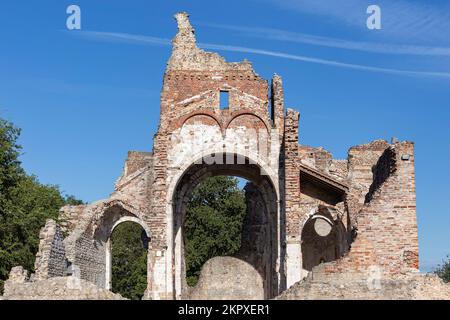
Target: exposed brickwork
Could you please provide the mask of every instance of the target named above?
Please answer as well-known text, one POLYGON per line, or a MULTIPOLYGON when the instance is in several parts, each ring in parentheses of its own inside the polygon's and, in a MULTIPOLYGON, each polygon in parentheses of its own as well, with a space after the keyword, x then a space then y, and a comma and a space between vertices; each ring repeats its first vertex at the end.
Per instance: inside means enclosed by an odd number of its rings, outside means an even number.
POLYGON ((272 79, 271 87, 272 111, 272 119, 276 128, 278 128, 280 136, 284 134, 284 116, 285 112, 284 101, 284 95, 282 79, 279 75, 275 74, 272 79))
POLYGON ((73 263, 80 269, 80 277, 95 284, 100 287, 105 288, 105 264, 106 266, 105 256, 102 252, 106 251, 105 244, 94 240, 88 231, 79 237, 76 242, 76 255, 73 263))
POLYGON ((126 300, 124 298, 107 290, 99 288, 90 282, 72 276, 70 277, 53 277, 45 280, 30 282, 14 282, 11 278, 5 282, 5 292, 3 298, 6 300, 126 300))
MULTIPOLYGON (((270 84, 256 73, 249 61, 230 63, 216 53, 205 52, 197 47, 195 33, 185 12, 176 16, 179 31, 173 41, 173 49, 163 78, 160 121, 151 152, 129 152, 123 171, 110 198, 89 205, 61 208, 62 229, 68 234, 61 248, 61 240, 48 230, 43 232, 36 280, 29 285, 38 288, 38 279, 60 275, 61 267, 47 268, 51 261, 66 262, 75 277, 107 289, 110 283, 109 238, 114 227, 124 221, 133 221, 141 225, 150 239, 148 257, 148 283, 145 299, 207 298, 272 298, 298 282, 284 297, 291 298, 362 297, 435 297, 426 285, 438 283, 434 278, 414 278, 418 272, 418 252, 413 144, 407 141, 391 144, 381 140, 350 148, 347 159, 336 161, 326 149, 299 145, 299 112, 285 107, 282 78, 275 74, 270 84), (194 188, 203 180, 214 175, 237 175, 253 182, 247 190, 248 215, 245 222, 242 249, 236 257, 215 258, 206 263, 199 285, 194 290, 187 287, 185 277, 184 244, 184 222, 187 202, 194 188), (361 287, 371 270, 380 273, 386 289, 372 295, 363 293, 361 287), (220 109, 220 91, 228 91, 229 107, 220 109), (421 289, 411 296, 404 289, 415 283, 421 289), (399 279, 411 279, 396 289, 394 282, 399 279), (307 275, 309 279, 298 283, 307 275)), ((10 290, 27 280, 22 269, 14 269, 10 290)), ((24 287, 20 287, 12 296, 17 297, 24 287)))
POLYGON ((414 174, 414 148, 411 142, 402 142, 388 147, 382 154, 373 170, 374 177, 366 197, 366 201, 358 216, 358 231, 356 239, 352 244, 349 254, 342 259, 322 265, 316 271, 317 277, 323 281, 345 276, 357 278, 366 274, 368 269, 372 267, 376 267, 382 280, 418 272, 418 246, 415 197, 414 174))
POLYGON ((300 195, 300 171, 298 163, 299 158, 298 147, 299 134, 298 129, 299 113, 291 109, 288 109, 285 120, 284 145, 284 170, 285 174, 284 178, 285 182, 285 201, 286 223, 286 231, 287 237, 295 239, 299 237, 300 223, 299 209, 300 195))

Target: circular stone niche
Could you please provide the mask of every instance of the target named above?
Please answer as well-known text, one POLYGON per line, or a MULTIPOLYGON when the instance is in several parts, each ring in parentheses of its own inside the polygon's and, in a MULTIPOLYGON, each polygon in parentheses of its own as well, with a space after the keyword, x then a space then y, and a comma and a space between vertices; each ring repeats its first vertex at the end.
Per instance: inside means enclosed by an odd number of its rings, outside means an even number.
POLYGON ((325 237, 329 235, 332 229, 332 227, 329 222, 324 219, 320 218, 316 218, 314 224, 314 229, 316 233, 320 236, 325 237))

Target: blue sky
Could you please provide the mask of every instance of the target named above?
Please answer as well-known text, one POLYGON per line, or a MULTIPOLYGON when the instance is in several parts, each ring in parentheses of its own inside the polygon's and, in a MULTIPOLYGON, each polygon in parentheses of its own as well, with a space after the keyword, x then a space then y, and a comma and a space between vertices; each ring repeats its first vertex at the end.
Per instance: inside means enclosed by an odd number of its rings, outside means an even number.
POLYGON ((23 129, 21 140, 24 150, 22 161, 28 172, 35 174, 45 183, 61 185, 61 189, 86 201, 93 201, 105 198, 112 192, 115 180, 120 176, 128 150, 150 151, 159 118, 159 98, 163 73, 171 49, 166 43, 176 34, 176 25, 172 15, 178 11, 189 11, 201 46, 220 52, 229 61, 251 60, 257 72, 267 79, 275 72, 284 78, 286 105, 301 112, 300 143, 327 148, 337 158, 345 158, 349 147, 379 138, 388 140, 392 137, 416 141, 416 175, 421 266, 426 271, 450 253, 450 215, 446 201, 450 194, 450 171, 446 168, 450 160, 450 3, 426 0, 353 0, 337 1, 297 0, 275 0, 181 1, 124 1, 73 0, 69 1, 10 1, 2 1, 0 13, 0 35, 2 42, 0 53, 0 115, 23 129), (71 4, 80 5, 82 12, 82 30, 68 31, 66 27, 66 8, 71 4), (382 30, 368 30, 366 26, 368 4, 379 4, 382 14, 382 30))

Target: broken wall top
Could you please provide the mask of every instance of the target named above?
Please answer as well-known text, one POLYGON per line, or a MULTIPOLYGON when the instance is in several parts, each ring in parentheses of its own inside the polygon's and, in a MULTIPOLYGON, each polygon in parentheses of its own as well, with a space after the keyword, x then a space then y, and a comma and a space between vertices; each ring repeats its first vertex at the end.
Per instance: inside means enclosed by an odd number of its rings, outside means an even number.
POLYGON ((167 71, 172 70, 212 71, 243 71, 250 72, 256 75, 251 63, 247 61, 229 63, 217 53, 207 52, 197 47, 195 32, 189 20, 189 16, 186 12, 176 13, 175 17, 178 25, 178 32, 172 42, 173 46, 172 54, 167 65, 167 71))

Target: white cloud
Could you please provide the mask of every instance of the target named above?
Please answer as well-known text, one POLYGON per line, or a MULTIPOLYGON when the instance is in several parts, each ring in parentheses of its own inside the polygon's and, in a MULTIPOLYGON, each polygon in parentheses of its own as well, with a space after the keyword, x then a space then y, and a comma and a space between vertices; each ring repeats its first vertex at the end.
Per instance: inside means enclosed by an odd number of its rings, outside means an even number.
POLYGON ((342 62, 298 55, 274 51, 257 49, 244 47, 213 44, 198 44, 206 49, 231 51, 256 54, 269 56, 293 60, 338 67, 358 70, 402 75, 441 77, 450 78, 450 73, 444 72, 438 72, 418 71, 395 69, 378 67, 363 65, 342 62))
MULTIPOLYGON (((342 62, 311 57, 268 50, 244 47, 218 44, 205 43, 201 43, 198 45, 204 49, 229 51, 247 53, 274 57, 305 62, 363 71, 412 76, 421 76, 445 78, 450 78, 450 73, 444 72, 417 71, 386 68, 355 64, 342 62)), ((171 41, 167 39, 163 38, 139 35, 135 35, 126 33, 103 32, 87 31, 80 31, 78 32, 70 32, 70 34, 75 34, 89 39, 107 41, 144 44, 159 45, 170 45, 171 41)))
POLYGON ((160 45, 171 45, 171 40, 158 37, 145 36, 126 33, 108 32, 86 31, 78 31, 76 32, 71 32, 71 34, 78 35, 86 38, 90 38, 96 40, 100 40, 117 42, 134 43, 144 43, 160 45))
POLYGON ((202 24, 210 27, 228 30, 237 31, 242 34, 253 37, 296 43, 301 43, 335 48, 353 50, 376 53, 391 54, 423 55, 438 56, 450 56, 450 47, 444 47, 422 46, 394 44, 360 41, 356 41, 327 37, 313 35, 309 34, 292 32, 288 31, 270 28, 249 27, 214 24, 202 24))
POLYGON ((382 0, 371 1, 365 0, 347 0, 343 1, 333 0, 265 0, 276 6, 290 10, 308 14, 324 16, 333 21, 365 31, 367 31, 365 22, 367 18, 366 10, 369 4, 375 4, 381 6, 382 18, 382 30, 379 34, 392 38, 398 38, 413 41, 445 41, 446 45, 450 43, 448 30, 450 30, 450 6, 448 2, 440 1, 432 3, 430 1, 382 0))

